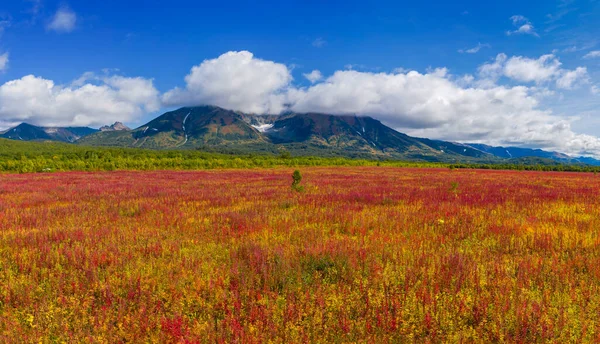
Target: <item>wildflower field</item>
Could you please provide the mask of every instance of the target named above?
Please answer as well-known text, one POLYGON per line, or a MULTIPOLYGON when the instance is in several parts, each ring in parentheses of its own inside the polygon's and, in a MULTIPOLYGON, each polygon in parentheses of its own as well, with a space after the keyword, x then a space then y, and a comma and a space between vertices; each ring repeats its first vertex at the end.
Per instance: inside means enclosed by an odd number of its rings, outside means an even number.
POLYGON ((100 172, 72 172, 41 174, 0 174, 0 342, 168 342, 172 343, 435 342, 595 342, 600 341, 600 176, 588 173, 461 170, 376 167, 301 168, 303 191, 291 189, 293 168, 206 171, 100 172))

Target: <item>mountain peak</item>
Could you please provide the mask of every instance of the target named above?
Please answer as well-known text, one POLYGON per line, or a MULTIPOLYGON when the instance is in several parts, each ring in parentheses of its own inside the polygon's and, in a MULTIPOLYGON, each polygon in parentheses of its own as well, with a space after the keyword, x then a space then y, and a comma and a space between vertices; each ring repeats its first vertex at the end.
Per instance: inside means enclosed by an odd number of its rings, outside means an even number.
POLYGON ((121 122, 118 122, 118 121, 113 124, 109 126, 108 125, 100 127, 99 130, 102 131, 127 131, 131 130, 130 128, 126 126, 121 122))

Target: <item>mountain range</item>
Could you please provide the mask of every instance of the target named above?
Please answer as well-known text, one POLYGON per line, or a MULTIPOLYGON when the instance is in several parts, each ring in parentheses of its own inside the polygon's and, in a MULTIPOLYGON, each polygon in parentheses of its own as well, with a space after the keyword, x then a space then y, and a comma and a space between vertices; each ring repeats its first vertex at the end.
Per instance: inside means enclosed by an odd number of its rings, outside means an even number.
POLYGON ((314 113, 284 113, 280 115, 251 115, 214 106, 183 107, 181 109, 168 112, 135 129, 129 129, 120 122, 97 129, 82 127, 39 127, 24 123, 8 130, 0 135, 4 138, 27 141, 62 141, 83 145, 129 147, 153 149, 198 149, 210 151, 241 153, 281 153, 286 151, 294 155, 335 156, 423 161, 498 163, 504 162, 519 163, 531 157, 544 162, 600 165, 600 161, 590 158, 576 158, 561 153, 518 147, 496 147, 480 144, 467 144, 412 137, 395 130, 370 117, 348 116, 314 113))
POLYGON ((97 129, 86 127, 42 127, 31 125, 26 123, 22 123, 17 126, 10 129, 1 134, 0 137, 9 139, 26 141, 45 140, 68 142, 73 143, 85 136, 98 132, 97 129))

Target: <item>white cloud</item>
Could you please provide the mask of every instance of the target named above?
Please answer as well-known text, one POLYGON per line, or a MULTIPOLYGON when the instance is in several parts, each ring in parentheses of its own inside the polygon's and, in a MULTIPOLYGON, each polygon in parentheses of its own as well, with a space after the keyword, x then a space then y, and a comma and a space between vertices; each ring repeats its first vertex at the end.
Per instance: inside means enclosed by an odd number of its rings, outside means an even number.
POLYGON ((76 13, 67 7, 62 7, 58 9, 50 23, 47 25, 47 29, 59 32, 70 32, 74 30, 76 25, 77 17, 76 13))
POLYGON ((484 88, 484 83, 493 85, 502 75, 518 82, 532 82, 539 84, 555 82, 556 87, 564 89, 570 89, 580 84, 584 84, 590 82, 586 67, 578 67, 574 70, 570 70, 561 68, 562 64, 556 56, 551 54, 544 55, 536 59, 519 56, 509 58, 504 54, 499 54, 493 62, 485 64, 479 67, 479 74, 481 78, 479 85, 484 88))
POLYGON ((9 53, 5 53, 1 55, 0 56, 0 72, 6 71, 8 69, 9 57, 9 53))
MULTIPOLYGON (((507 98, 511 95, 513 99, 519 98, 520 103, 526 103, 518 107, 529 109, 536 105, 536 101, 526 95, 527 88, 506 89, 501 87, 491 90, 465 89, 458 86, 451 80, 444 69, 437 69, 425 74, 414 71, 402 74, 373 73, 353 71, 338 71, 321 83, 304 90, 297 90, 293 97, 294 102, 293 109, 300 112, 314 111, 338 114, 360 114, 373 115, 396 127, 416 129, 436 129, 470 113, 476 115, 489 107, 506 106, 505 102, 495 102, 494 99, 507 98)), ((495 111, 498 115, 503 112, 495 111)), ((478 130, 472 126, 472 130, 478 130)))
POLYGON ((155 111, 160 108, 159 93, 153 85, 153 80, 139 77, 125 77, 115 75, 101 78, 102 82, 112 90, 116 92, 117 99, 122 102, 129 104, 134 104, 138 107, 142 107, 147 111, 155 111))
POLYGON ((537 35, 532 24, 524 24, 518 28, 518 30, 512 32, 515 33, 522 34, 526 34, 537 35))
POLYGON ((583 83, 588 83, 589 79, 587 71, 587 68, 583 67, 578 67, 574 70, 566 70, 562 71, 560 76, 556 81, 556 87, 564 89, 572 89, 575 85, 583 83))
POLYGON ((319 70, 313 70, 312 72, 303 74, 304 77, 312 83, 314 84, 316 82, 322 79, 323 76, 319 70))
POLYGON ((490 87, 494 87, 497 80, 503 75, 504 65, 508 57, 505 53, 500 53, 495 58, 494 62, 481 65, 478 69, 479 74, 480 78, 479 83, 480 87, 486 88, 490 87))
POLYGON ((561 63, 554 55, 548 54, 549 55, 544 55, 537 59, 532 59, 519 56, 510 58, 506 63, 504 67, 504 75, 517 81, 528 82, 541 82, 546 81, 554 77, 560 69, 561 63))
POLYGON ((0 122, 8 123, 23 122, 39 125, 58 125, 97 126, 118 121, 128 121, 135 120, 145 112, 154 111, 159 109, 158 91, 154 88, 152 80, 141 78, 128 78, 120 76, 108 76, 101 79, 97 79, 95 83, 87 82, 78 86, 72 85, 64 86, 56 85, 53 81, 29 75, 19 79, 10 81, 0 86, 0 122))
POLYGON ((404 74, 369 73, 353 71, 339 71, 321 83, 307 89, 297 90, 290 98, 293 102, 292 110, 303 112, 312 111, 342 114, 361 114, 374 116, 385 123, 415 136, 454 140, 483 142, 493 144, 527 144, 570 152, 588 151, 593 148, 596 154, 600 154, 600 140, 594 137, 575 134, 571 129, 569 121, 540 108, 539 101, 534 94, 537 89, 520 86, 511 87, 497 86, 488 89, 460 87, 445 71, 437 69, 425 75, 414 71, 404 74))
POLYGON ((510 31, 510 30, 506 32, 507 35, 524 34, 531 35, 539 37, 533 25, 529 20, 529 19, 521 15, 515 15, 510 18, 512 24, 518 29, 510 31))
POLYGON ((483 48, 489 48, 491 47, 490 44, 486 44, 478 43, 478 45, 472 48, 468 49, 462 49, 458 50, 459 53, 463 53, 474 54, 478 52, 483 48))
POLYGON ((470 87, 474 85, 475 78, 474 76, 470 74, 467 74, 455 79, 456 84, 461 87, 466 88, 470 87))
POLYGON ((600 50, 595 50, 597 51, 592 51, 588 53, 584 56, 585 59, 598 58, 600 57, 600 50))
POLYGON ((80 87, 87 83, 89 81, 97 80, 97 75, 93 72, 85 72, 85 73, 71 83, 71 86, 76 87, 80 87))
POLYGON ((191 105, 210 104, 252 113, 278 113, 284 109, 284 100, 285 96, 283 93, 292 80, 291 74, 287 67, 283 64, 263 60, 256 58, 249 51, 228 52, 215 59, 205 60, 200 65, 193 67, 189 75, 185 77, 186 85, 185 89, 176 88, 166 93, 163 97, 163 101, 169 105, 191 105))
POLYGON ((319 48, 325 46, 327 43, 323 38, 319 37, 312 42, 312 46, 315 47, 319 48))
POLYGON ((590 92, 595 95, 600 95, 600 87, 596 86, 597 85, 592 85, 590 89, 590 92))

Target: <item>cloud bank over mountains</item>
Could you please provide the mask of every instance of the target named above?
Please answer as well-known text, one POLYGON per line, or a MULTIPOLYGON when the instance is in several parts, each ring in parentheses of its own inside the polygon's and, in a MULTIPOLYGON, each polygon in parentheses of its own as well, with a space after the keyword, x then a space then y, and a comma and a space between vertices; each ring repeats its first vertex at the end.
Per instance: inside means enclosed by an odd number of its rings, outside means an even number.
POLYGON ((176 88, 168 92, 163 96, 163 100, 166 105, 210 104, 232 109, 253 113, 278 113, 285 110, 286 97, 285 90, 289 88, 293 78, 289 69, 286 65, 274 62, 257 59, 249 51, 228 52, 215 59, 206 60, 199 65, 193 67, 190 73, 185 78, 186 85, 185 89, 176 88))
POLYGON ((590 83, 585 66, 573 70, 563 69, 558 58, 553 55, 545 55, 535 59, 517 56, 509 58, 502 53, 493 61, 480 66, 478 76, 453 76, 444 67, 424 73, 403 70, 387 73, 376 73, 351 70, 341 70, 326 78, 314 72, 303 75, 313 83, 308 87, 297 87, 292 83, 291 70, 282 64, 256 58, 249 51, 230 52, 195 66, 187 77, 185 89, 176 88, 163 95, 163 101, 170 105, 192 105, 202 103, 212 103, 226 108, 255 113, 277 113, 284 109, 300 112, 320 112, 338 114, 353 114, 373 116, 386 124, 412 135, 450 140, 515 145, 523 144, 563 151, 574 154, 584 153, 600 155, 600 139, 593 136, 575 134, 571 128, 571 120, 554 114, 540 105, 541 99, 560 90, 581 87, 590 83), (501 77, 518 84, 513 85, 499 84, 501 77))
POLYGON ((259 114, 286 111, 367 115, 372 116, 401 131, 417 136, 457 141, 478 142, 497 145, 525 145, 562 151, 567 153, 600 156, 600 139, 594 136, 578 134, 571 129, 572 117, 561 116, 542 106, 543 98, 571 89, 587 87, 593 92, 596 88, 591 82, 586 68, 565 69, 555 55, 545 55, 535 58, 500 54, 493 60, 480 66, 474 75, 452 75, 445 67, 422 72, 398 69, 393 72, 376 73, 352 70, 339 70, 328 76, 316 70, 303 75, 310 81, 310 86, 298 86, 294 81, 291 68, 281 63, 261 59, 246 51, 231 51, 213 59, 208 59, 193 67, 184 79, 185 84, 161 94, 154 86, 151 79, 89 74, 67 86, 56 85, 53 81, 31 75, 0 85, 0 125, 24 121, 45 125, 100 125, 115 121, 135 121, 145 112, 158 111, 161 107, 190 106, 204 104, 211 104, 230 109, 259 114))

